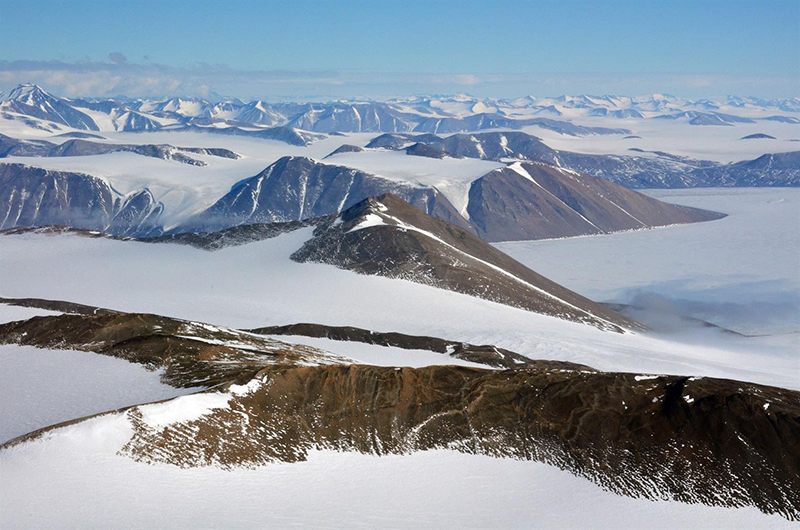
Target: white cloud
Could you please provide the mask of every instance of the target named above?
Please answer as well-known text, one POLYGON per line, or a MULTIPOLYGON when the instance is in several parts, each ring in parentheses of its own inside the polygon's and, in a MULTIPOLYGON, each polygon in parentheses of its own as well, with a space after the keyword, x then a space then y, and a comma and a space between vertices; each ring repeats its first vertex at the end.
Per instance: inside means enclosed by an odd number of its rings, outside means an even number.
POLYGON ((116 52, 109 55, 110 62, 67 63, 60 61, 0 61, 0 88, 7 89, 24 82, 34 82, 55 93, 70 97, 87 96, 167 96, 178 95, 208 97, 217 94, 247 98, 286 99, 300 100, 357 97, 385 97, 427 93, 451 93, 467 91, 479 96, 496 97, 513 97, 529 94, 544 96, 585 93, 611 93, 636 95, 663 92, 689 97, 716 97, 728 94, 753 95, 769 98, 796 96, 796 80, 788 77, 756 77, 710 74, 589 74, 447 73, 380 73, 370 72, 237 70, 224 65, 199 64, 191 67, 128 63, 123 54, 116 52))

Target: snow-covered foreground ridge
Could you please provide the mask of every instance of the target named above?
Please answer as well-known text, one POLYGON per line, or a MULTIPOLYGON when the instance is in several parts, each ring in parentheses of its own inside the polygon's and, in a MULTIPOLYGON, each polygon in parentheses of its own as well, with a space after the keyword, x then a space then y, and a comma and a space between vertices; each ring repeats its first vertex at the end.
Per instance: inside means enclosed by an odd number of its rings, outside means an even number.
MULTIPOLYGON (((405 455, 434 449, 546 463, 568 471, 614 493, 629 496, 731 507, 750 506, 791 519, 800 519, 796 437, 800 430, 800 395, 794 391, 722 379, 599 372, 586 366, 532 361, 500 349, 461 350, 476 365, 508 362, 503 369, 445 365, 413 368, 356 364, 344 355, 278 341, 256 334, 150 315, 138 315, 38 300, 9 300, 18 303, 71 311, 63 315, 37 317, 0 326, 0 342, 90 350, 165 369, 164 380, 170 385, 211 389, 153 404, 142 405, 43 430, 7 443, 0 451, 5 468, 61 444, 66 437, 76 440, 88 436, 99 442, 95 457, 108 458, 114 454, 140 461, 189 468, 210 466, 232 469, 305 461, 311 451, 330 450, 379 455, 405 455)), ((404 337, 416 346, 438 347, 437 338, 404 337)), ((329 343, 340 351, 346 353, 348 343, 329 343)), ((385 333, 376 340, 399 340, 385 333)))

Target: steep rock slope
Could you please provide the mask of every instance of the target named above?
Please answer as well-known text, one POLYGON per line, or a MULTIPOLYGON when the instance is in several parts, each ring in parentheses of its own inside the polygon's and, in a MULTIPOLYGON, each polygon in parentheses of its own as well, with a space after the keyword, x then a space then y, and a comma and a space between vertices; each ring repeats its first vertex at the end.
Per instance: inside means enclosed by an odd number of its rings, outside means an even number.
POLYGON ((103 231, 119 235, 154 235, 162 232, 159 219, 164 205, 155 200, 151 192, 145 188, 126 195, 119 195, 102 179, 87 174, 47 170, 19 164, 0 164, 0 229, 54 225, 60 225, 82 229, 103 231))
POLYGON ((228 193, 206 210, 176 229, 175 232, 196 231, 213 231, 241 224, 270 223, 296 221, 337 213, 370 196, 390 192, 431 214, 467 228, 467 224, 445 197, 434 188, 392 181, 350 168, 319 163, 304 157, 283 157, 257 175, 236 184, 228 193))
POLYGON ((661 202, 606 180, 549 165, 532 163, 514 163, 504 168, 498 169, 475 181, 470 188, 467 210, 470 223, 480 237, 488 241, 519 240, 566 237, 689 223, 718 219, 726 215, 661 202))
POLYGON ((588 324, 607 330, 620 331, 637 326, 634 322, 546 279, 465 230, 430 216, 392 194, 365 200, 316 228, 313 236, 291 258, 301 262, 311 261, 324 263, 366 274, 374 274, 424 283, 541 313, 588 324))

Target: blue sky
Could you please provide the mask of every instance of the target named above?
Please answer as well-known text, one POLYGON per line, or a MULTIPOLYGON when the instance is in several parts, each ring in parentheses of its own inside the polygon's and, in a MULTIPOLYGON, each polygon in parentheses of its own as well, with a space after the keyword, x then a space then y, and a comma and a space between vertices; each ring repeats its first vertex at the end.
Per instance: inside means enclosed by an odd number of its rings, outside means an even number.
POLYGON ((528 2, 431 1, 217 2, 27 2, 0 0, 0 87, 28 78, 76 94, 220 93, 245 97, 290 98, 368 96, 380 97, 427 92, 469 92, 477 95, 507 97, 526 94, 671 92, 695 98, 733 93, 782 98, 800 94, 800 1, 604 1, 528 2))

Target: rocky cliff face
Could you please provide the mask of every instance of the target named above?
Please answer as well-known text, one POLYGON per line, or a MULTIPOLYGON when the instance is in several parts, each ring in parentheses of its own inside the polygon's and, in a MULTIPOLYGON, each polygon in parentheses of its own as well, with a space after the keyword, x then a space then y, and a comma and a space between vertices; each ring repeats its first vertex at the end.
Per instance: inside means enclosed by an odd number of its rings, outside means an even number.
POLYGON ((107 226, 110 222, 114 206, 114 198, 108 185, 100 179, 83 174, 47 170, 15 164, 0 164, 0 229, 18 226, 64 225, 80 228, 95 229, 107 226))
POLYGON ((162 232, 159 218, 164 208, 146 188, 124 196, 116 194, 104 180, 86 174, 46 170, 18 164, 0 164, 0 229, 54 225, 61 225, 79 229, 96 230, 118 235, 156 235, 162 232))
POLYGON ((274 223, 303 220, 337 213, 370 196, 390 192, 431 214, 467 228, 467 223, 437 189, 392 181, 351 168, 322 164, 305 157, 283 157, 254 177, 239 182, 222 198, 202 213, 175 230, 176 232, 197 231, 212 231, 243 224, 274 223))
POLYGON ((583 373, 574 371, 514 370, 494 371, 455 367, 391 368, 354 365, 317 367, 269 367, 258 373, 245 388, 236 386, 226 408, 217 409, 196 420, 159 427, 150 426, 136 407, 127 413, 135 434, 122 451, 143 462, 164 462, 180 466, 217 465, 225 468, 304 460, 310 449, 356 451, 379 455, 400 454, 433 449, 447 449, 492 456, 540 461, 569 470, 619 494, 730 507, 752 506, 793 519, 800 519, 800 454, 796 441, 800 433, 800 401, 796 392, 723 380, 669 376, 648 377, 616 373, 583 373))

